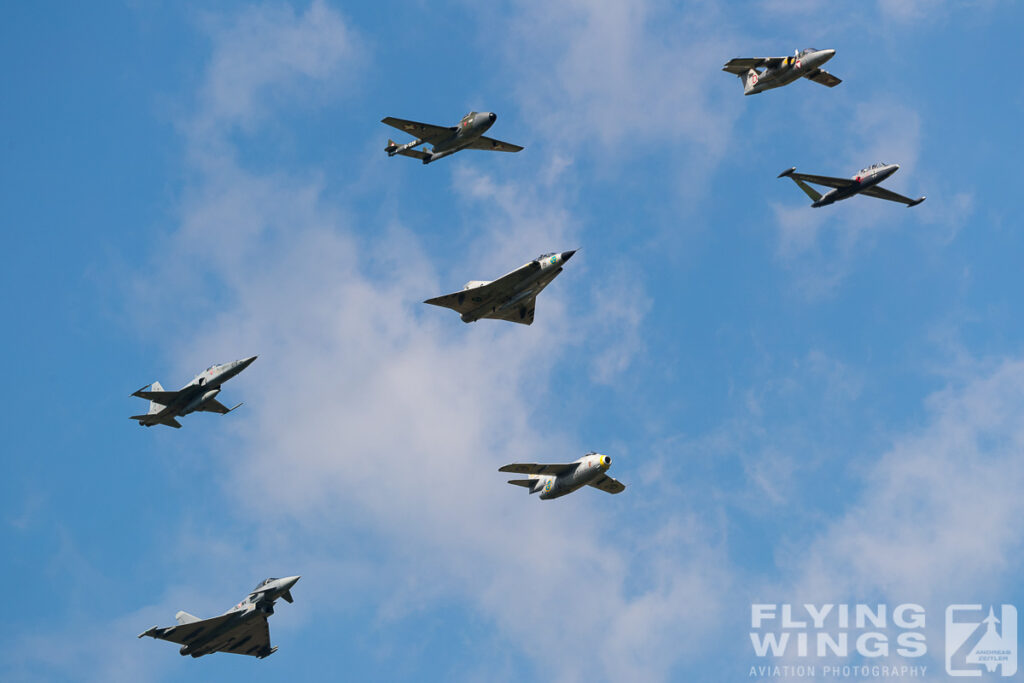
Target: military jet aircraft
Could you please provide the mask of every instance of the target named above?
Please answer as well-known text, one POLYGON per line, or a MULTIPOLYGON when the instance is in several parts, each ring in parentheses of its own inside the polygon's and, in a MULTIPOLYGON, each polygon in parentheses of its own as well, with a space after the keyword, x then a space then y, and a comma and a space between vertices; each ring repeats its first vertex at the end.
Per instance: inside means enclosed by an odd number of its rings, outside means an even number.
POLYGON ((735 74, 742 79, 744 87, 744 95, 749 95, 790 84, 802 77, 814 81, 831 88, 839 84, 842 80, 819 68, 836 54, 834 49, 819 50, 815 48, 807 48, 801 51, 795 51, 793 57, 745 58, 735 58, 723 65, 723 70, 735 74))
POLYGON ((510 464, 499 468, 499 472, 509 472, 529 475, 529 479, 518 479, 508 480, 509 484, 521 486, 529 489, 530 494, 539 493, 542 500, 557 498, 573 492, 585 485, 589 485, 612 494, 619 494, 627 487, 613 478, 609 477, 606 473, 612 461, 609 456, 591 452, 571 463, 561 464, 536 464, 528 463, 510 464))
POLYGON ((131 416, 130 419, 138 421, 140 425, 148 427, 161 424, 180 429, 181 425, 175 418, 197 411, 227 414, 242 405, 242 402, 229 409, 215 399, 221 390, 221 385, 241 372, 256 360, 256 356, 219 365, 213 365, 193 379, 189 384, 177 391, 165 391, 159 382, 146 385, 131 395, 151 401, 148 414, 131 416))
POLYGON ((534 320, 536 297, 562 270, 563 265, 572 257, 576 250, 544 254, 494 281, 469 281, 462 291, 426 300, 425 303, 452 309, 460 313, 463 322, 470 323, 483 318, 499 319, 527 325, 531 325, 534 320))
POLYGON ((290 590, 301 577, 294 576, 283 578, 268 578, 256 586, 245 599, 220 616, 202 620, 184 611, 176 613, 177 626, 161 627, 155 626, 140 634, 139 638, 146 636, 181 644, 180 654, 196 658, 215 652, 231 653, 254 656, 261 659, 273 654, 278 648, 270 646, 268 617, 274 613, 274 603, 279 597, 292 604, 293 600, 290 590))
POLYGON ((906 204, 908 208, 918 205, 927 198, 922 196, 914 200, 883 188, 879 184, 900 169, 898 164, 876 163, 869 167, 861 170, 849 179, 815 175, 795 173, 795 166, 781 173, 778 177, 790 177, 812 200, 815 208, 831 204, 858 194, 862 195, 906 204), (834 188, 823 196, 805 183, 807 182, 834 188))
POLYGON ((495 123, 497 116, 494 112, 470 112, 463 117, 457 126, 449 127, 427 124, 391 117, 383 118, 382 122, 415 136, 416 140, 400 145, 389 139, 385 150, 390 157, 397 154, 422 160, 423 164, 427 164, 465 149, 472 149, 509 152, 520 152, 524 147, 486 137, 482 135, 495 123), (414 149, 422 144, 433 145, 432 151, 414 149))

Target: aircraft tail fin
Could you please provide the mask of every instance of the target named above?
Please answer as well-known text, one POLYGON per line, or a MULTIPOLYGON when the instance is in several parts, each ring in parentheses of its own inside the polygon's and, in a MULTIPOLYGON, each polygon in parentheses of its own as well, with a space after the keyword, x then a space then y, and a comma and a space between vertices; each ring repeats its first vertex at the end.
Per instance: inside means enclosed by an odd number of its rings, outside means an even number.
POLYGON ((744 86, 744 94, 749 95, 758 81, 759 75, 755 69, 751 68, 745 74, 739 74, 744 86))
POLYGON ((201 620, 193 615, 184 611, 178 611, 175 617, 179 625, 183 625, 197 622, 201 620))
MULTIPOLYGON (((161 404, 151 400, 148 413, 152 414, 160 412, 165 406, 161 404)), ((164 390, 161 384, 157 381, 152 384, 150 388, 151 391, 162 391, 164 390)))

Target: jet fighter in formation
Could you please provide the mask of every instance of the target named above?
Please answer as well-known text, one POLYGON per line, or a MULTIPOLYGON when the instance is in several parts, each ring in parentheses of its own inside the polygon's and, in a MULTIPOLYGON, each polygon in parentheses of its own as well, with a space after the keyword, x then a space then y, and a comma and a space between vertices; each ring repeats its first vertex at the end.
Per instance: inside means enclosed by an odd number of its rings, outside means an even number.
POLYGON ((155 626, 140 634, 139 638, 146 636, 181 644, 180 654, 196 658, 215 652, 231 653, 254 656, 261 659, 273 654, 278 648, 270 646, 268 617, 274 613, 274 603, 279 597, 292 604, 293 600, 290 590, 301 577, 294 576, 283 578, 268 578, 256 586, 245 599, 220 616, 202 620, 184 611, 176 613, 177 626, 162 627, 155 626))
POLYGON ((531 326, 534 320, 536 297, 561 271, 565 263, 572 257, 576 250, 544 254, 494 281, 469 281, 461 291, 426 300, 425 303, 452 309, 460 313, 463 322, 470 323, 483 318, 499 319, 531 326))
POLYGON ((165 391, 158 381, 145 386, 131 395, 151 401, 147 414, 130 416, 130 419, 138 421, 140 425, 148 427, 161 424, 180 429, 181 425, 175 418, 183 416, 196 411, 226 414, 243 405, 240 403, 229 409, 215 399, 221 390, 221 385, 241 372, 257 359, 257 355, 248 358, 210 367, 178 391, 165 391))
POLYGON ((542 500, 557 498, 571 493, 584 486, 589 485, 612 494, 621 493, 626 487, 622 483, 607 475, 612 460, 609 456, 591 452, 571 463, 557 464, 514 463, 499 468, 499 472, 507 472, 530 475, 527 479, 518 479, 508 480, 509 484, 520 486, 528 489, 530 494, 539 493, 542 500))
POLYGON ((859 194, 865 196, 903 203, 909 208, 918 205, 927 198, 923 196, 916 199, 909 198, 881 187, 880 183, 899 170, 899 164, 876 163, 869 167, 861 170, 849 179, 843 178, 796 173, 794 167, 780 173, 778 177, 790 177, 812 200, 812 206, 818 208, 859 194), (809 183, 835 188, 822 195, 805 183, 809 183))
POLYGON ((766 90, 787 85, 801 78, 806 78, 831 88, 841 83, 841 79, 819 68, 836 54, 834 49, 821 50, 814 48, 807 48, 801 51, 795 51, 792 57, 734 58, 725 64, 722 70, 738 75, 744 83, 744 95, 756 94, 766 90))
POLYGON ((422 160, 422 164, 427 164, 465 149, 472 149, 509 152, 520 152, 524 147, 483 136, 496 120, 497 116, 494 112, 470 112, 462 118, 457 126, 448 127, 389 117, 384 118, 381 122, 415 136, 416 140, 400 145, 390 139, 385 149, 389 157, 397 154, 422 160), (423 144, 433 145, 431 151, 414 149, 423 144))

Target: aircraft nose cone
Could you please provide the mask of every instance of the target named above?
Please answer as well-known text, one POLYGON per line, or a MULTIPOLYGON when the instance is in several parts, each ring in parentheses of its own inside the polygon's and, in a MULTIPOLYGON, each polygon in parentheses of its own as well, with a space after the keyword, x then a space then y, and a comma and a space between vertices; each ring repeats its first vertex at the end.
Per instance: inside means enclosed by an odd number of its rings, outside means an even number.
POLYGON ((283 580, 286 587, 290 589, 302 577, 298 575, 296 576, 288 577, 283 580))
POLYGON ((835 49, 829 49, 821 51, 825 60, 831 59, 835 54, 835 49))
POLYGON ((254 355, 254 356, 244 359, 240 362, 243 368, 247 367, 253 363, 259 356, 254 355))
POLYGON ((562 252, 561 259, 563 263, 568 261, 576 252, 578 250, 572 250, 570 251, 562 252))
POLYGON ((489 121, 492 123, 496 121, 497 116, 495 113, 491 112, 487 114, 489 121))

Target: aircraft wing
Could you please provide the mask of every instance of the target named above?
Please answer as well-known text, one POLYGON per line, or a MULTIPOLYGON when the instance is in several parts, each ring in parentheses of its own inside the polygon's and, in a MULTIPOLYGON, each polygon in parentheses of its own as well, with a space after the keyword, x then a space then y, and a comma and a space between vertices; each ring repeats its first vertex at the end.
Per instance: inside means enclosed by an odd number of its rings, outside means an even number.
POLYGON ((231 633, 231 639, 224 646, 218 647, 217 651, 221 652, 255 656, 270 650, 270 640, 269 625, 266 617, 253 619, 246 624, 231 633))
POLYGON ((501 472, 508 472, 520 474, 551 475, 559 476, 570 472, 576 469, 580 463, 574 462, 575 463, 553 464, 517 463, 505 465, 498 470, 501 472))
POLYGON ((216 617, 168 627, 154 627, 139 635, 139 638, 147 636, 180 644, 185 644, 205 634, 209 634, 232 618, 233 614, 229 613, 216 617))
POLYGON ((154 401, 162 405, 168 405, 174 402, 181 391, 147 391, 139 390, 131 395, 147 400, 154 401))
POLYGON ((222 414, 226 414, 232 410, 228 408, 215 399, 210 399, 205 402, 195 409, 198 412, 210 412, 222 414))
POLYGON ((434 305, 451 309, 461 314, 467 313, 476 308, 481 304, 486 293, 480 291, 486 289, 489 285, 485 285, 481 287, 457 292, 426 300, 423 303, 434 305), (479 299, 479 301, 474 301, 474 299, 479 299))
POLYGON ((486 137, 487 136, 481 136, 465 148, 470 149, 509 152, 518 152, 525 148, 521 146, 486 137))
POLYGON ((625 490, 625 485, 615 479, 605 474, 595 480, 589 483, 589 485, 609 493, 612 494, 618 494, 625 490))
POLYGON ((440 141, 449 137, 456 132, 457 128, 432 125, 409 120, 400 119, 393 117, 386 117, 380 121, 395 128, 410 134, 423 141, 430 144, 435 144, 440 141))
POLYGON ((923 197, 915 200, 886 189, 876 185, 865 190, 860 193, 862 195, 906 204, 908 207, 917 205, 923 201, 923 197))
POLYGON ((834 188, 840 188, 854 185, 856 182, 848 178, 840 178, 825 176, 797 173, 794 172, 787 175, 796 180, 800 180, 834 188))
POLYGON ((777 57, 770 58, 736 58, 732 59, 723 66, 722 70, 735 74, 740 75, 746 74, 750 69, 754 69, 762 67, 775 67, 782 63, 785 58, 777 57))
POLYGON ((805 78, 829 87, 834 87, 843 81, 839 78, 828 72, 819 68, 804 75, 805 78))

